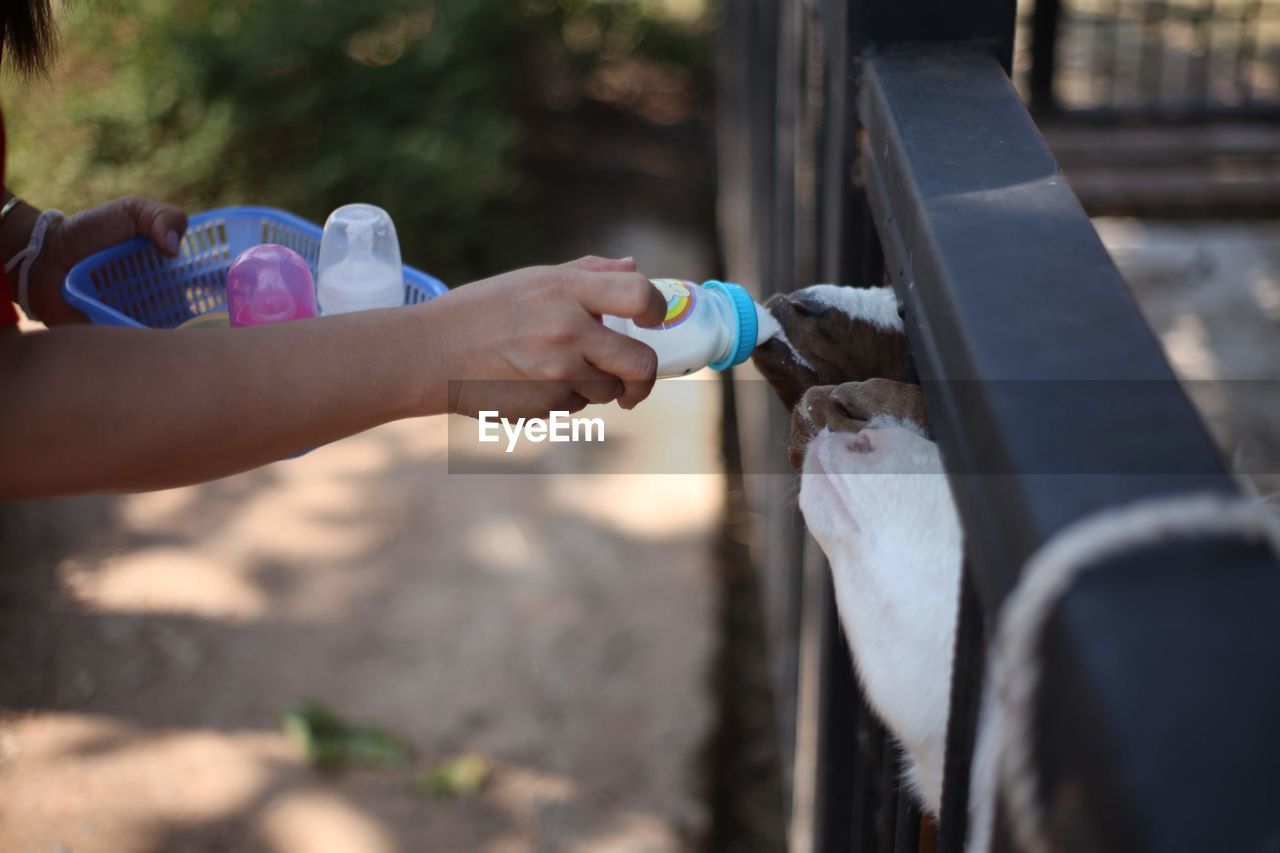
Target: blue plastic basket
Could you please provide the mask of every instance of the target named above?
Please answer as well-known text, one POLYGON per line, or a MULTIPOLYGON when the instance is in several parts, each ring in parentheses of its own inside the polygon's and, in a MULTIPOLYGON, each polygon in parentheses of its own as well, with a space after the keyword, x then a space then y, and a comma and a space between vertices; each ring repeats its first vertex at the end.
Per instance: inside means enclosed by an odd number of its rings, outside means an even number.
MULTIPOLYGON (((225 285, 227 269, 242 251, 260 243, 275 243, 289 247, 306 259, 315 275, 323 229, 285 211, 265 207, 241 206, 211 210, 192 216, 177 259, 160 253, 149 238, 136 238, 96 254, 73 267, 64 284, 66 302, 85 313, 94 324, 171 329, 207 312, 226 308, 225 285)), ((446 292, 447 288, 437 279, 405 265, 406 304, 422 303, 446 292)))

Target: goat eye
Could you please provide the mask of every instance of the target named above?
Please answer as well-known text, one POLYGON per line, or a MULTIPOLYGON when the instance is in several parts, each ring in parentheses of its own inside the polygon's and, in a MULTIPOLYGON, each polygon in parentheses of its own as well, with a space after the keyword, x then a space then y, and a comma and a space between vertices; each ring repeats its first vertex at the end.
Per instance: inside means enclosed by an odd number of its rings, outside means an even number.
POLYGON ((824 312, 824 308, 797 298, 793 298, 788 300, 795 312, 801 316, 808 317, 816 317, 821 316, 824 312))

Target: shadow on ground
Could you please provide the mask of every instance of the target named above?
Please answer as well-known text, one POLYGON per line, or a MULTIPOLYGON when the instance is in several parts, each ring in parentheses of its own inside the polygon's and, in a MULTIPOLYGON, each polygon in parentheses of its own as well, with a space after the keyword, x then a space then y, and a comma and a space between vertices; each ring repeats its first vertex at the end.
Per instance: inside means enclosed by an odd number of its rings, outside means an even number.
MULTIPOLYGON (((0 849, 168 850, 173 849, 365 850, 684 849, 707 831, 698 762, 712 717, 706 689, 714 639, 714 583, 710 567, 724 486, 719 476, 551 474, 538 456, 510 463, 501 477, 447 475, 444 422, 398 423, 316 451, 308 457, 204 486, 130 497, 77 499, 3 508, 0 559, 0 709, 0 849), (414 766, 403 771, 318 774, 280 733, 280 714, 308 696, 318 698, 351 719, 375 722, 408 737, 415 749, 414 766), (484 793, 471 798, 430 798, 410 791, 413 774, 464 749, 490 756, 498 769, 484 793)), ((715 454, 713 419, 703 435, 705 452, 715 454)))

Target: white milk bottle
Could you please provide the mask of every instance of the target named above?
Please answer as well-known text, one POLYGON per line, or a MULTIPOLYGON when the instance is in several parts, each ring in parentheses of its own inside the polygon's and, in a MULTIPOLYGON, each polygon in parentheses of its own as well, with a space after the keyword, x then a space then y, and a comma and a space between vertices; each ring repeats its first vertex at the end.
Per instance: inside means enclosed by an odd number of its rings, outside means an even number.
POLYGON ((739 285, 712 280, 700 285, 681 280, 665 278, 651 280, 667 300, 667 313, 661 325, 653 328, 640 327, 629 319, 607 316, 602 318, 605 326, 642 342, 654 349, 658 357, 657 377, 662 378, 683 376, 707 366, 722 371, 745 361, 756 347, 775 335, 780 328, 774 318, 739 285))
POLYGON ((405 302, 405 289, 398 242, 394 226, 385 210, 370 204, 349 204, 335 210, 326 221, 321 242, 318 266, 317 295, 320 310, 327 315, 399 306, 405 302))

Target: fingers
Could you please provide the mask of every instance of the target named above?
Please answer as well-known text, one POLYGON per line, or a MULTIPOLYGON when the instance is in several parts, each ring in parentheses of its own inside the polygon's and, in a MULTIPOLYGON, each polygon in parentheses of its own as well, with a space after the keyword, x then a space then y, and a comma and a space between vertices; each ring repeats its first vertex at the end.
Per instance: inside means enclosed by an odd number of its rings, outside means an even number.
POLYGON ((575 279, 572 286, 580 304, 595 316, 608 315, 633 319, 638 326, 659 326, 666 316, 666 300, 647 278, 638 273, 602 273, 575 279))
POLYGON ((587 256, 562 265, 572 268, 589 272, 634 272, 636 268, 634 259, 630 257, 622 259, 608 259, 595 256, 587 256))
POLYGON ((657 366, 657 354, 648 346, 600 325, 586 335, 582 343, 587 360, 606 374, 621 380, 622 390, 616 398, 620 406, 625 409, 633 408, 648 396, 654 385, 657 366))
POLYGON ((593 365, 577 353, 565 352, 542 367, 540 381, 546 388, 562 388, 563 392, 591 403, 606 404, 619 398, 624 392, 624 382, 619 378, 593 365))
POLYGON ((134 197, 125 197, 77 213, 67 220, 64 230, 64 238, 73 261, 81 260, 96 252, 138 236, 149 237, 161 251, 175 256, 179 250, 179 241, 187 226, 186 214, 176 207, 156 201, 134 197))
POLYGON ((132 198, 127 200, 127 205, 134 222, 137 235, 149 236, 160 251, 176 257, 180 250, 180 239, 187 229, 187 216, 182 210, 172 205, 153 200, 132 198))
POLYGON ((572 382, 572 388, 575 394, 594 404, 607 404, 623 396, 625 389, 625 383, 619 379, 589 364, 584 364, 581 370, 582 378, 572 382))

